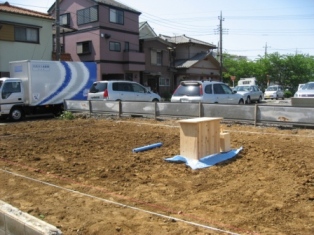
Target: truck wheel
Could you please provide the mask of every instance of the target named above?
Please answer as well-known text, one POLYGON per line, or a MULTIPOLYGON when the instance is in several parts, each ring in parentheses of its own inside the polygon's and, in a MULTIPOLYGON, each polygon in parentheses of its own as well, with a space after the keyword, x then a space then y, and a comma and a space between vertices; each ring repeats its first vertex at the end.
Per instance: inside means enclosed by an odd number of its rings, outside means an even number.
POLYGON ((24 114, 22 110, 19 108, 15 108, 13 107, 10 112, 10 113, 9 117, 11 121, 20 121, 24 118, 24 114))

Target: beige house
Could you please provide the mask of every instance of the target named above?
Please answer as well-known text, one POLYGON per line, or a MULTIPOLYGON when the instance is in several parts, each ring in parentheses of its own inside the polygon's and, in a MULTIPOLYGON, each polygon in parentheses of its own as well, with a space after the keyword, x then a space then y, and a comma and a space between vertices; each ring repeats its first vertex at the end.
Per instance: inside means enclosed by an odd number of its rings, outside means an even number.
POLYGON ((145 70, 141 75, 141 81, 149 86, 163 96, 168 93, 172 94, 175 89, 182 80, 220 80, 219 72, 220 64, 213 55, 213 50, 217 48, 215 45, 198 40, 184 35, 171 37, 164 35, 157 35, 147 22, 142 22, 139 27, 140 29, 140 38, 142 47, 145 54, 145 70))
POLYGON ((26 9, 10 5, 8 2, 0 3, 0 77, 9 76, 9 61, 26 60, 51 60, 52 46, 52 26, 54 19, 47 14, 26 9))

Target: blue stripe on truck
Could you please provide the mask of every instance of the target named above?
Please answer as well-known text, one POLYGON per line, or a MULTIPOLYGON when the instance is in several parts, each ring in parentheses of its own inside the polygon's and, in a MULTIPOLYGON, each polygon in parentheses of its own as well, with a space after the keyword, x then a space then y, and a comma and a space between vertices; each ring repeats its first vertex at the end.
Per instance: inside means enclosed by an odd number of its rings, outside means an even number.
POLYGON ((46 103, 50 103, 48 101, 53 98, 61 92, 69 85, 71 78, 71 71, 67 63, 63 61, 61 61, 61 63, 64 67, 66 72, 65 78, 63 82, 59 88, 53 93, 45 99, 43 100, 39 103, 36 105, 42 105, 46 103))
POLYGON ((70 98, 70 99, 75 100, 87 100, 87 94, 89 89, 92 85, 97 79, 97 70, 96 63, 84 63, 83 65, 87 68, 88 72, 89 73, 88 78, 82 89, 80 91, 70 98), (87 89, 86 93, 87 91, 85 98, 84 95, 84 91, 87 89))

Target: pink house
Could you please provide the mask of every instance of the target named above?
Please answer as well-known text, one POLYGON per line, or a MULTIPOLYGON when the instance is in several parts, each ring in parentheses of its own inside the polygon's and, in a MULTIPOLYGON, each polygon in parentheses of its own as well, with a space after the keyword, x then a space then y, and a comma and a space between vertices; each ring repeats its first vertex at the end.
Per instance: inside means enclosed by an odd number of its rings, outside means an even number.
MULTIPOLYGON (((140 72, 145 71, 145 62, 144 53, 140 52, 139 37, 139 18, 140 12, 116 1, 112 0, 61 0, 59 4, 59 21, 61 52, 70 54, 73 61, 93 61, 97 62, 97 68, 98 80, 102 80, 125 79, 140 82, 140 72)), ((56 16, 55 3, 48 11, 52 16, 56 16)))

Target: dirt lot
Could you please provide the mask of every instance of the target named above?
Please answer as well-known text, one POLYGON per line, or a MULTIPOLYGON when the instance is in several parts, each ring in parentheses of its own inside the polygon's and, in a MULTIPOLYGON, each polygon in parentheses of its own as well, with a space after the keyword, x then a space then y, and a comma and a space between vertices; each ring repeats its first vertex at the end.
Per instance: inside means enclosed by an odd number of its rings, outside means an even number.
POLYGON ((78 118, 74 120, 61 120, 57 119, 28 121, 0 125, 0 199, 30 214, 56 226, 66 235, 143 234, 277 234, 285 235, 314 234, 314 129, 287 129, 272 127, 259 127, 222 123, 222 128, 231 133, 231 148, 244 148, 235 158, 209 168, 193 170, 183 164, 168 163, 163 159, 180 154, 180 143, 179 124, 174 120, 152 120, 140 118, 114 118, 90 119, 78 118), (133 153, 134 148, 162 141, 162 147, 143 152, 133 153))

